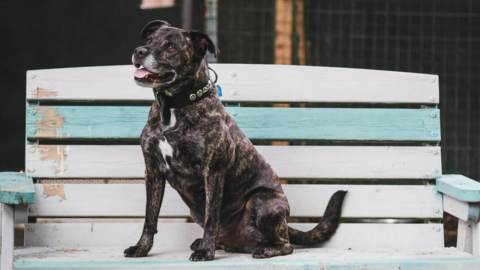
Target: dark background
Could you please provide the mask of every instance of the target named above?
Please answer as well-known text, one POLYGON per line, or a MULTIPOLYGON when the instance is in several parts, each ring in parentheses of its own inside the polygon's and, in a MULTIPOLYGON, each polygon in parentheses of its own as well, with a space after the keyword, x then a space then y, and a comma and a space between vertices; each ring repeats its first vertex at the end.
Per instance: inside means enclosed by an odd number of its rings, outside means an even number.
POLYGON ((161 9, 143 10, 139 8, 141 1, 129 0, 101 1, 85 0, 71 0, 67 1, 57 0, 28 1, 23 0, 1 0, 0 5, 0 116, 0 171, 18 171, 24 169, 25 129, 25 112, 26 70, 69 67, 115 65, 131 64, 131 56, 134 48, 143 44, 139 37, 140 32, 147 22, 157 19, 162 19, 177 27, 181 26, 180 7, 161 9))
MULTIPOLYGON (((434 74, 439 75, 442 143, 443 174, 462 174, 476 180, 480 180, 480 12, 480 1, 476 0, 303 0, 304 8, 305 64, 315 66, 347 67, 434 74)), ((258 63, 271 64, 277 61, 274 56, 275 20, 275 0, 249 1, 220 0, 218 10, 218 41, 221 54, 218 62, 235 63, 258 63)), ((296 64, 298 52, 294 41, 292 63, 296 64)), ((293 27, 293 40, 298 42, 298 35, 293 27)), ((292 1, 295 9, 300 1, 292 1)))
MULTIPOLYGON (((480 127, 479 123, 480 113, 480 0, 304 0, 305 57, 307 65, 362 68, 438 74, 440 78, 443 173, 459 173, 475 179, 480 179, 480 127)), ((26 70, 69 67, 130 64, 130 59, 133 49, 143 43, 138 38, 139 33, 146 22, 155 19, 163 19, 178 27, 182 24, 182 1, 178 0, 175 8, 143 10, 139 8, 140 0, 97 1, 89 0, 45 0, 41 1, 3 0, 0 4, 0 130, 0 171, 16 171, 24 169, 25 81, 26 70)), ((275 63, 274 51, 275 25, 275 0, 252 0, 248 1, 220 0, 218 4, 218 45, 222 53, 217 61, 225 63, 275 63)), ((293 64, 298 53, 293 45, 293 64)), ((202 11, 194 10, 195 16, 203 17, 202 11)), ((202 30, 204 25, 193 25, 195 29, 202 30)), ((294 31, 293 40, 298 42, 298 34, 294 31)))

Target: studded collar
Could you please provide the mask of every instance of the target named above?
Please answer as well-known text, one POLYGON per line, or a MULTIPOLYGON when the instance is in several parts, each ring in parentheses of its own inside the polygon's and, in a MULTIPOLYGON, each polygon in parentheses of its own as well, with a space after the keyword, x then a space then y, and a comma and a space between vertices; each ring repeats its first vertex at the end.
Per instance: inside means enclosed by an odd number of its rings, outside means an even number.
POLYGON ((202 85, 199 89, 195 88, 185 93, 178 95, 172 96, 168 96, 153 89, 155 97, 156 102, 162 107, 162 123, 167 126, 170 122, 171 113, 170 108, 181 108, 186 106, 191 105, 201 100, 210 95, 212 89, 214 84, 208 79, 202 85))

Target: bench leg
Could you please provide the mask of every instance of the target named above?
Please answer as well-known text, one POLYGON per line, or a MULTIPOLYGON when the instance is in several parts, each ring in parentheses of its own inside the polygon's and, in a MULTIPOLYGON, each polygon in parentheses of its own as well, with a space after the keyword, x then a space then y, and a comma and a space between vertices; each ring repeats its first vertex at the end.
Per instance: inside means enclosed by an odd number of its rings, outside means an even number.
POLYGON ((477 257, 480 257, 480 222, 479 222, 472 224, 472 252, 473 250, 472 254, 477 257))
POLYGON ((467 222, 459 219, 458 227, 457 248, 462 251, 472 254, 477 257, 480 257, 480 223, 476 222, 467 222))
POLYGON ((471 254, 473 253, 472 246, 472 222, 467 222, 460 219, 459 218, 458 226, 457 247, 460 250, 471 254))
POLYGON ((13 269, 13 261, 14 239, 14 205, 2 204, 3 207, 2 212, 2 217, 1 221, 2 223, 2 234, 1 257, 1 262, 0 269, 5 270, 9 270, 13 269))

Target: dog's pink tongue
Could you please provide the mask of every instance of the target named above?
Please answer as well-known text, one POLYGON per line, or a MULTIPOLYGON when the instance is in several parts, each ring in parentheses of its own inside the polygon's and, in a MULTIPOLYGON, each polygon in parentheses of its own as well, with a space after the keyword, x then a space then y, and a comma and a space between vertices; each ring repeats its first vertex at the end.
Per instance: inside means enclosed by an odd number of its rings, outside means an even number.
POLYGON ((151 75, 152 73, 147 70, 142 68, 143 69, 135 69, 133 76, 137 78, 142 78, 146 75, 151 75))

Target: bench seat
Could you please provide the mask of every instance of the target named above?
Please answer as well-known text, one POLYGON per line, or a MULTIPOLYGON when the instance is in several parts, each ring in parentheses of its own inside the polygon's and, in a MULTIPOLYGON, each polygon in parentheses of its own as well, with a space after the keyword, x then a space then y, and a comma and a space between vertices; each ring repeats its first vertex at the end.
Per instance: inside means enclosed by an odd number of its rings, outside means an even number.
POLYGON ((217 84, 227 111, 279 175, 291 207, 289 225, 306 231, 315 226, 323 214, 329 197, 337 190, 349 190, 344 202, 341 223, 335 235, 322 246, 313 248, 296 247, 292 255, 259 260, 248 254, 233 254, 217 251, 215 261, 190 263, 190 244, 202 235, 201 227, 191 222, 189 210, 175 191, 167 184, 153 249, 146 258, 123 258, 123 250, 136 243, 142 230, 145 212, 144 162, 138 139, 153 99, 152 90, 136 87, 131 77, 133 66, 91 67, 27 71, 25 173, 0 173, 0 201, 2 205, 2 269, 256 269, 480 269, 480 183, 461 175, 443 175, 442 160, 438 79, 437 75, 339 68, 267 65, 217 64, 211 66, 220 75, 217 84), (445 248, 443 221, 445 211, 459 218, 457 248, 445 248), (24 246, 13 248, 14 223, 24 227, 24 246))
POLYGON ((221 251, 216 252, 215 260, 210 262, 204 262, 193 265, 188 259, 191 253, 187 248, 180 249, 162 248, 155 245, 149 256, 144 258, 132 259, 122 257, 122 248, 91 248, 87 247, 67 248, 40 247, 20 249, 15 251, 16 259, 14 263, 15 269, 131 269, 193 269, 253 269, 384 269, 395 269, 450 270, 454 269, 471 270, 478 269, 480 258, 453 248, 406 249, 386 248, 381 249, 343 248, 296 248, 293 254, 264 260, 254 259, 248 254, 234 254, 221 251))

